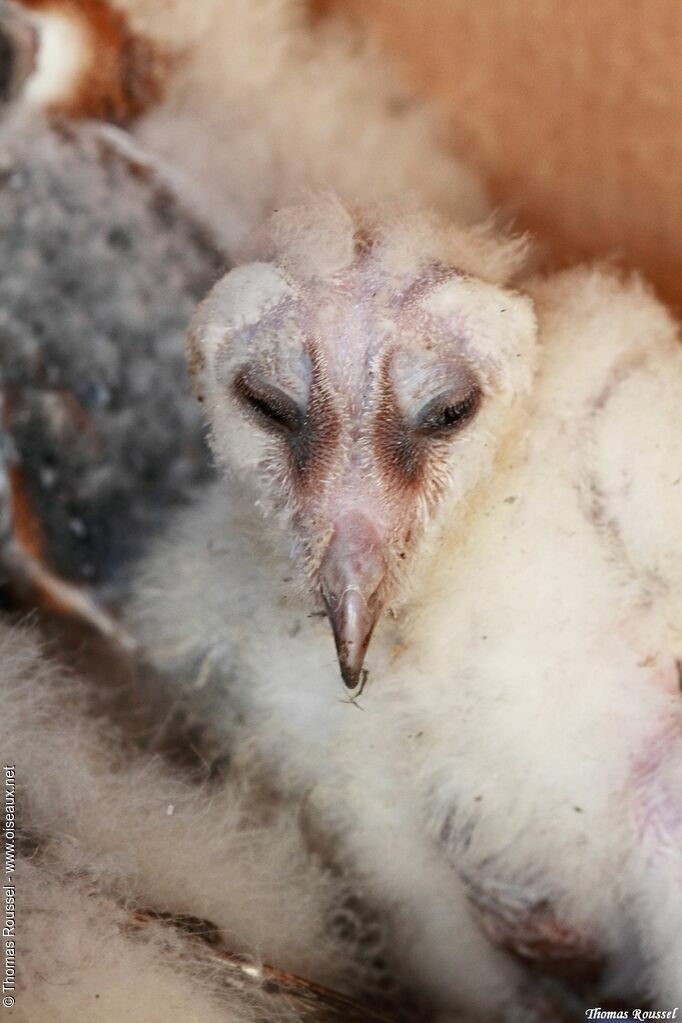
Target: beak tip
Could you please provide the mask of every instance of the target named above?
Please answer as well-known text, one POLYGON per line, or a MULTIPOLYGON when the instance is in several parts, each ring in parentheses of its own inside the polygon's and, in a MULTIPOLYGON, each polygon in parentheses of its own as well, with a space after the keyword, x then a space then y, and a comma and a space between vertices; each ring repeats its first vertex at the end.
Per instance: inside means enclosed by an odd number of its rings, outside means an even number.
POLYGON ((380 616, 383 602, 380 596, 386 572, 383 540, 371 523, 361 514, 348 514, 336 527, 331 541, 322 561, 320 571, 320 591, 333 632, 341 676, 346 687, 352 691, 362 684, 365 655, 376 624, 380 616))
POLYGON ((358 594, 348 592, 336 608, 328 610, 328 616, 332 625, 340 672, 345 685, 350 691, 356 688, 362 680, 364 661, 377 616, 367 612, 358 594))
POLYGON ((363 669, 361 664, 359 667, 347 665, 340 660, 339 661, 339 665, 343 681, 346 687, 350 690, 355 689, 359 684, 362 674, 363 669))

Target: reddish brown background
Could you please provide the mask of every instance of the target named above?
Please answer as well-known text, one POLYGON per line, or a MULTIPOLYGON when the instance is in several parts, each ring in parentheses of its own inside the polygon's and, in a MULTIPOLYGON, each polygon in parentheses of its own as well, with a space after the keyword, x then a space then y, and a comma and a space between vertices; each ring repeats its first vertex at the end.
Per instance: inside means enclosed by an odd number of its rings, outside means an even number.
POLYGON ((449 134, 481 171, 497 202, 513 208, 520 226, 540 233, 557 263, 613 253, 623 265, 641 268, 666 299, 682 311, 681 249, 682 215, 682 0, 319 0, 324 6, 346 10, 379 32, 384 44, 398 59, 417 88, 441 103, 449 134))

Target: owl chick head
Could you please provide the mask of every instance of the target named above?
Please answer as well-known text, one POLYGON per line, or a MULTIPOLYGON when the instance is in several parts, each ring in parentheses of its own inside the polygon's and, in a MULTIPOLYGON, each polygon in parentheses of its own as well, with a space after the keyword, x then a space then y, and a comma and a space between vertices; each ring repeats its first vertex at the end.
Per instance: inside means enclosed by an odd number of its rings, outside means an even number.
POLYGON ((275 214, 260 244, 260 258, 231 270, 214 288, 196 314, 189 336, 189 358, 197 392, 207 408, 212 446, 220 464, 237 475, 241 486, 250 488, 266 521, 286 538, 302 582, 327 613, 333 629, 342 676, 349 688, 358 685, 372 631, 384 611, 401 603, 426 533, 437 537, 459 501, 488 474, 515 399, 530 387, 534 365, 535 323, 530 300, 500 284, 519 265, 519 242, 498 242, 487 229, 457 232, 420 213, 357 215, 327 195, 275 214))

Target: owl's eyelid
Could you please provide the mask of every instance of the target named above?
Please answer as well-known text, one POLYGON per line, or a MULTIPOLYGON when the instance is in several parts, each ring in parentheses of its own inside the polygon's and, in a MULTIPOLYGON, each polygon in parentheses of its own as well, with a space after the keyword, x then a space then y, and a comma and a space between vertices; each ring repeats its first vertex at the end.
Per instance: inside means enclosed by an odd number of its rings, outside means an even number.
POLYGON ((453 408, 464 406, 466 411, 462 418, 462 422, 466 421, 477 409, 482 396, 481 387, 473 381, 466 391, 455 392, 451 391, 442 392, 431 399, 422 407, 415 421, 415 429, 420 430, 439 429, 435 421, 437 413, 453 408))
POLYGON ((262 380, 257 380, 247 370, 238 374, 234 381, 233 388, 239 400, 265 423, 293 433, 302 427, 305 417, 305 412, 291 396, 275 385, 262 380))

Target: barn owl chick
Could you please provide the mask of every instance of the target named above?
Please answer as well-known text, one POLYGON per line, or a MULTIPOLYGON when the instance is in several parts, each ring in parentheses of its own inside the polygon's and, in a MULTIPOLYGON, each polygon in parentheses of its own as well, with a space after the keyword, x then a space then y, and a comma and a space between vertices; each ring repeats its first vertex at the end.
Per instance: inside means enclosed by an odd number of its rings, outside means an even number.
POLYGON ((512 418, 515 399, 531 385, 535 341, 534 319, 528 299, 468 274, 472 265, 495 275, 511 269, 520 247, 479 238, 460 251, 461 265, 447 266, 433 225, 413 214, 398 222, 356 223, 339 201, 328 197, 276 216, 269 232, 273 261, 251 263, 238 268, 217 284, 196 315, 190 332, 190 363, 198 390, 209 411, 214 452, 223 466, 234 469, 288 542, 303 585, 331 621, 343 680, 353 689, 359 682, 370 637, 381 614, 402 605, 416 561, 442 518, 489 471, 500 437, 512 418))
POLYGON ((462 1007, 481 1018, 550 1019, 545 999, 556 997, 568 1017, 608 998, 664 1008, 679 998, 682 748, 678 670, 682 592, 679 409, 682 357, 672 321, 641 285, 595 270, 574 271, 512 291, 502 283, 518 257, 518 246, 497 246, 479 233, 454 232, 417 215, 359 216, 329 198, 277 215, 257 261, 234 270, 215 287, 195 317, 188 348, 198 394, 207 410, 214 450, 231 483, 180 522, 142 572, 130 611, 130 625, 229 733, 233 756, 254 761, 300 804, 345 870, 362 877, 391 917, 395 961, 443 1009, 462 1007), (361 690, 365 665, 370 670, 359 713, 339 698, 339 665, 345 684, 361 690))

